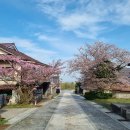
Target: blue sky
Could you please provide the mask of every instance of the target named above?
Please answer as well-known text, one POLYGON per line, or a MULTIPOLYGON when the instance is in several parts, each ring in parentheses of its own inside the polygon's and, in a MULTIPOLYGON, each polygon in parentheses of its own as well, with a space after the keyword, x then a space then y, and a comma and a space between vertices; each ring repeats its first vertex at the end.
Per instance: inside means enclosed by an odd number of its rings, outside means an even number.
MULTIPOLYGON (((15 42, 19 50, 45 63, 49 63, 53 60, 58 59, 67 60, 72 58, 74 54, 78 53, 78 48, 86 43, 92 43, 96 41, 103 41, 107 43, 115 44, 119 47, 126 49, 130 51, 130 0, 0 0, 0 42, 15 42)), ((63 76, 64 81, 69 81, 74 80, 72 77, 63 76)))

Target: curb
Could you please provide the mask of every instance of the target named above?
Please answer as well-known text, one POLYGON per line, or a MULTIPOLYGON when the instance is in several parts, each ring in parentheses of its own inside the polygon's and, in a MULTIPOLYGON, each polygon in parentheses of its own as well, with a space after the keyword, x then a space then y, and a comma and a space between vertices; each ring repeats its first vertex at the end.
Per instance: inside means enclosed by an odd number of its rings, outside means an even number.
POLYGON ((110 110, 107 109, 107 108, 104 108, 102 105, 100 105, 98 103, 92 102, 87 100, 87 102, 89 102, 93 106, 106 115, 109 116, 112 119, 124 126, 125 128, 130 129, 130 121, 128 122, 128 121, 124 121, 127 122, 127 123, 123 123, 123 122, 119 121, 120 118, 121 120, 126 120, 121 116, 111 112, 110 110), (110 115, 109 113, 112 113, 113 115, 110 115), (119 117, 117 118, 117 117, 119 117), (127 123, 129 123, 127 124, 127 123), (96 105, 96 106, 95 105, 96 105), (129 124, 129 125, 128 125, 129 124))

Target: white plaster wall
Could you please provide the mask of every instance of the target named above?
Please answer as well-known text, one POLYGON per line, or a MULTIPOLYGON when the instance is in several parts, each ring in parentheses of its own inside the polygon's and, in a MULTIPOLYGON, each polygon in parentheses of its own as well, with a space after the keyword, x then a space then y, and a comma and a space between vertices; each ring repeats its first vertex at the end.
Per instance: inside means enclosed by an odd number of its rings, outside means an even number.
POLYGON ((18 82, 14 81, 5 81, 7 82, 3 81, 0 80, 0 85, 3 85, 12 84, 14 85, 18 82))
POLYGON ((119 98, 130 98, 130 92, 124 92, 118 93, 118 92, 114 94, 114 97, 119 98))
POLYGON ((8 54, 4 52, 5 51, 0 50, 0 54, 8 54))

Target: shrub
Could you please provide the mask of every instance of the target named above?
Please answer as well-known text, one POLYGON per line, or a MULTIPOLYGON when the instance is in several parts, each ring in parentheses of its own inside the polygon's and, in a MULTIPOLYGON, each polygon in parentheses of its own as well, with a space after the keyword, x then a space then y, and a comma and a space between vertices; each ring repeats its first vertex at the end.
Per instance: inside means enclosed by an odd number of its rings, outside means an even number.
POLYGON ((112 93, 105 93, 101 91, 96 93, 96 98, 99 99, 107 99, 112 97, 112 93))
POLYGON ((86 92, 84 95, 85 98, 89 100, 94 100, 96 97, 96 92, 94 91, 89 91, 91 92, 86 92))
POLYGON ((89 91, 91 92, 86 92, 84 95, 84 97, 88 100, 101 99, 107 99, 112 97, 112 93, 105 93, 101 91, 89 91))

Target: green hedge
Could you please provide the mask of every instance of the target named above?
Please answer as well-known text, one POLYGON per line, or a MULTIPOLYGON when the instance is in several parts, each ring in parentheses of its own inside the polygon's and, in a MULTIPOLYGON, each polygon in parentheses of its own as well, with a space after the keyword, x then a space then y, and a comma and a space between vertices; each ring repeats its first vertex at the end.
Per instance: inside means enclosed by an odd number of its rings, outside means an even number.
POLYGON ((101 91, 89 91, 91 92, 86 92, 84 95, 84 97, 88 100, 101 99, 107 99, 112 97, 112 93, 105 93, 101 91))

